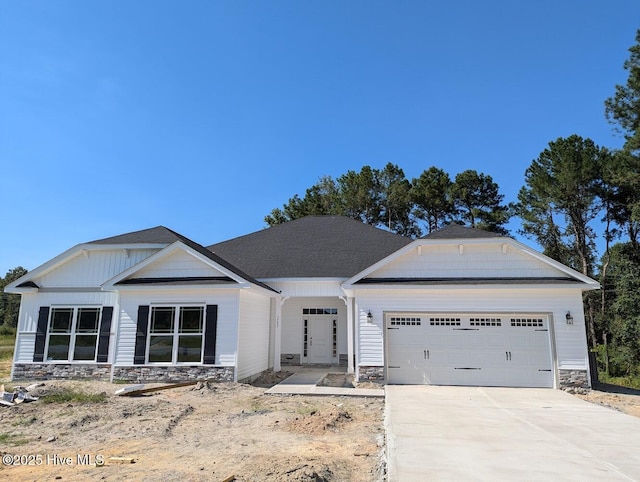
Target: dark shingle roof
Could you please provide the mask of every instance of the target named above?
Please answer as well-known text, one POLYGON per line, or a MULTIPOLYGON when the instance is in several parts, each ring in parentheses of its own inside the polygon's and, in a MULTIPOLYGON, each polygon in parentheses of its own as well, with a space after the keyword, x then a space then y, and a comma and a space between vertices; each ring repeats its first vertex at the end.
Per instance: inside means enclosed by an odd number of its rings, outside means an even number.
POLYGON ((391 233, 343 216, 308 216, 243 236, 209 246, 210 250, 257 278, 267 279, 272 278, 335 277, 349 278, 413 241, 409 238, 391 233))
POLYGON ((156 227, 142 230, 97 240, 91 241, 85 244, 170 244, 178 240, 182 237, 175 232, 163 226, 158 226, 156 227))
POLYGON ((478 239, 487 238, 504 237, 497 233, 487 231, 475 228, 471 228, 456 224, 451 224, 441 229, 433 232, 423 237, 422 239, 478 239))

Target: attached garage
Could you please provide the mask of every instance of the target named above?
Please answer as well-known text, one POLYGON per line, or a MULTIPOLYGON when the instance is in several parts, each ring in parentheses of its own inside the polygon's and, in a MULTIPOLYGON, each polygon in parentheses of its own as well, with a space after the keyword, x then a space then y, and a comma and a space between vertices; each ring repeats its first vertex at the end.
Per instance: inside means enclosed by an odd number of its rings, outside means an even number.
POLYGON ((518 313, 503 314, 497 313, 398 313, 385 313, 386 375, 387 383, 480 386, 543 387, 554 387, 554 375, 549 316, 544 314, 518 313))

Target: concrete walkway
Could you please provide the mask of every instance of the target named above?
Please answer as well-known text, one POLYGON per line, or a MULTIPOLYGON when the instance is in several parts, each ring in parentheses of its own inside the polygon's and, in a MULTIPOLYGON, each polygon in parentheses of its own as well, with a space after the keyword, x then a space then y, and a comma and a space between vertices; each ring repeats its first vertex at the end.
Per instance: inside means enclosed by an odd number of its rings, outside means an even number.
POLYGON ((374 389, 354 388, 319 386, 317 385, 329 374, 329 370, 308 369, 295 373, 277 385, 264 392, 270 395, 278 394, 283 395, 326 395, 349 396, 374 397, 385 397, 384 389, 374 389))
POLYGON ((387 433, 388 482, 472 480, 511 481, 603 481, 619 481, 640 480, 640 419, 583 400, 559 390, 544 389, 415 386, 386 386, 385 420, 387 433))

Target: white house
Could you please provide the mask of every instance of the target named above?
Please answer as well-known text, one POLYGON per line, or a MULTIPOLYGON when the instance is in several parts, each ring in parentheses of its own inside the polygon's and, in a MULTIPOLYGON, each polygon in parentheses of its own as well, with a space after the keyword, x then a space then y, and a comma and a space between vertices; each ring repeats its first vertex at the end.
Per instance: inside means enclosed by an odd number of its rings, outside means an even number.
POLYGON ((87 378, 136 381, 197 379, 245 380, 269 369, 280 370, 282 365, 342 364, 358 378, 387 383, 538 387, 589 386, 588 361, 582 293, 599 287, 597 282, 506 236, 453 225, 414 241, 342 216, 310 216, 206 247, 162 226, 77 245, 7 286, 5 291, 22 295, 12 379, 87 378))

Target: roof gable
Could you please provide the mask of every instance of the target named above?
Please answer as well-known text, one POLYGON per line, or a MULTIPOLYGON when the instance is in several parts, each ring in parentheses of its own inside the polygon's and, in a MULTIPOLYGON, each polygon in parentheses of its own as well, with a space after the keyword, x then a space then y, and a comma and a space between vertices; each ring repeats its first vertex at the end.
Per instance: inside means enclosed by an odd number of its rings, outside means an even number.
POLYGON ((257 281, 199 245, 185 238, 190 244, 181 241, 177 241, 134 266, 117 275, 102 285, 107 290, 118 286, 177 285, 192 285, 235 284, 240 287, 252 284, 271 291, 275 291, 263 283, 257 281))
POLYGON ((359 273, 343 284, 347 288, 356 285, 393 285, 397 286, 452 285, 504 284, 508 285, 529 284, 579 286, 583 289, 597 289, 600 285, 590 278, 510 238, 479 230, 456 226, 441 236, 430 236, 416 241, 359 273))
POLYGON ((210 246, 207 248, 259 279, 288 278, 347 278, 351 276, 410 243, 411 239, 391 233, 353 219, 342 216, 308 216, 210 246))

